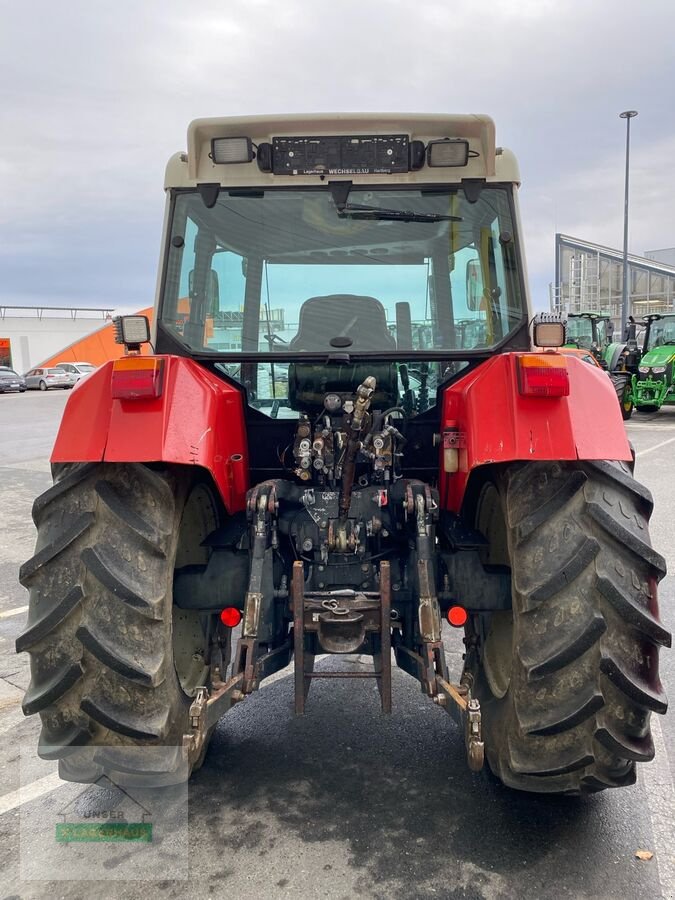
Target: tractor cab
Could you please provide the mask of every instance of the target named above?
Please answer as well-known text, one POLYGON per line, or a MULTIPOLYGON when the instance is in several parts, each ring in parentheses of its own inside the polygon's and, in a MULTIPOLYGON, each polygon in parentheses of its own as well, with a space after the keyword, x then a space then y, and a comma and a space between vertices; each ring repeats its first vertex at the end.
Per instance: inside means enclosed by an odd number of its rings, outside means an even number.
POLYGON ((674 387, 675 343, 675 315, 652 314, 642 318, 645 324, 644 347, 637 371, 632 380, 632 387, 635 405, 638 410, 645 412, 657 411, 662 405, 675 403, 674 387))
POLYGON ((484 358, 505 348, 529 348, 527 303, 514 204, 518 175, 514 158, 506 151, 495 153, 493 124, 485 117, 469 116, 446 121, 424 116, 410 123, 410 134, 395 133, 392 121, 356 118, 341 124, 340 134, 328 134, 325 122, 290 124, 284 120, 199 121, 190 127, 188 161, 173 158, 168 167, 168 221, 155 344, 158 352, 191 356, 245 388, 248 407, 274 419, 293 419, 320 406, 326 393, 352 394, 363 380, 366 360, 379 386, 375 396, 382 409, 403 404, 416 415, 433 407, 437 386, 474 357, 484 358))
POLYGON ((602 366, 603 350, 610 340, 609 329, 611 322, 608 316, 590 312, 569 313, 567 323, 566 346, 590 350, 602 366))

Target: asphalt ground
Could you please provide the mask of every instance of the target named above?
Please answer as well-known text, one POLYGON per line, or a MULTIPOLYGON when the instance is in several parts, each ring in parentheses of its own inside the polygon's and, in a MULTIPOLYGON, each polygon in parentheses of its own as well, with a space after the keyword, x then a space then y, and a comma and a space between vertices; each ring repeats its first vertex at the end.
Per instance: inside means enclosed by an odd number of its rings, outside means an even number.
MULTIPOLYGON (((465 763, 461 737, 449 716, 422 696, 415 681, 394 670, 394 713, 383 718, 372 682, 314 682, 305 718, 293 717, 291 676, 284 672, 221 719, 202 769, 189 784, 187 820, 155 831, 154 863, 139 869, 128 845, 53 845, 53 824, 60 809, 72 801, 87 815, 116 808, 121 798, 105 788, 63 784, 54 775, 55 765, 36 761, 38 717, 24 718, 19 705, 29 679, 27 658, 14 654, 14 642, 26 622, 27 593, 17 581, 18 566, 33 553, 32 500, 50 485, 48 455, 68 393, 0 395, 0 666, 0 897, 148 897, 317 898, 466 898, 470 900, 589 898, 675 898, 675 723, 673 715, 653 718, 657 760, 641 768, 636 786, 577 800, 522 794, 504 788, 486 772, 472 776, 465 763), (636 859, 637 849, 653 852, 652 860, 636 859)), ((657 501, 651 527, 652 540, 675 574, 674 516, 675 409, 633 418, 626 428, 637 453, 636 476, 651 488, 657 501)), ((675 592, 672 574, 660 585, 661 614, 667 627, 675 630, 675 592)), ((672 652, 661 653, 662 681, 675 699, 675 665, 672 652)), ((452 666, 459 668, 458 644, 447 636, 452 666)), ((185 797, 166 796, 166 806, 185 808, 185 797)))

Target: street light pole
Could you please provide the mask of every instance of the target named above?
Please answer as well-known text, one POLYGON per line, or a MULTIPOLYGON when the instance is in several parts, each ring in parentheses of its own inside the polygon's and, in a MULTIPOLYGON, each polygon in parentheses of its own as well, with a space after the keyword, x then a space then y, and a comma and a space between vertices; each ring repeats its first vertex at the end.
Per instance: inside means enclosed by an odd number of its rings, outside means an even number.
POLYGON ((638 112, 634 110, 628 110, 619 114, 621 118, 626 119, 626 126, 625 185, 624 216, 623 255, 622 297, 621 318, 621 340, 623 340, 626 330, 629 313, 628 284, 628 221, 629 199, 629 165, 630 143, 630 122, 632 118, 637 116, 638 112))

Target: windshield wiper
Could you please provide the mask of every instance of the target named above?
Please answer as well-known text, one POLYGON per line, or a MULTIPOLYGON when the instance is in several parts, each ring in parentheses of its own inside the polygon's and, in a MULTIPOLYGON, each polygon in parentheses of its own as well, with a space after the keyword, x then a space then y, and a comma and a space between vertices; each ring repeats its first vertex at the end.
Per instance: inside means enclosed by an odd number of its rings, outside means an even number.
POLYGON ((462 221, 461 217, 447 215, 406 210, 383 208, 376 206, 349 203, 348 199, 353 184, 349 181, 341 181, 337 182, 329 182, 329 187, 339 218, 366 220, 421 222, 454 221, 462 221))
POLYGON ((418 212, 413 210, 405 210, 391 209, 365 205, 346 203, 338 212, 338 217, 362 220, 396 221, 417 222, 462 221, 462 217, 433 213, 418 212))

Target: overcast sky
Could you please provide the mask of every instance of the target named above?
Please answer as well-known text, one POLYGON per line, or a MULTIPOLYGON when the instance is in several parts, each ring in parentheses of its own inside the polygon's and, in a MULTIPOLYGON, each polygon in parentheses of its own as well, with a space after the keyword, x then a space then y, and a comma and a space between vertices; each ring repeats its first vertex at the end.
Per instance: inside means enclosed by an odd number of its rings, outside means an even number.
POLYGON ((332 0, 202 0, 198 3, 172 0, 0 0, 0 303, 142 307, 153 301, 164 198, 162 187, 165 162, 174 151, 185 149, 187 123, 197 116, 334 111, 406 111, 490 114, 496 121, 498 144, 511 148, 519 159, 523 183, 520 199, 534 307, 548 306, 548 284, 553 278, 555 231, 618 247, 622 245, 625 122, 617 117, 624 108, 640 110, 631 127, 631 252, 675 246, 675 5, 672 0, 557 0, 332 0))

